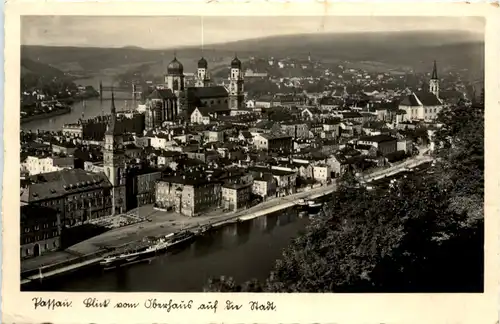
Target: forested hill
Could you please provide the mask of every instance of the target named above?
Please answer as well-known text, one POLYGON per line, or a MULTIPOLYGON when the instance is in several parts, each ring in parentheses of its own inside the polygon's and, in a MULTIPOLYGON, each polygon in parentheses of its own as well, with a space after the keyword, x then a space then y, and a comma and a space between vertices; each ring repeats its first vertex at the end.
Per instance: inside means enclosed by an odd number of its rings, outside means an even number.
MULTIPOLYGON (((399 66, 409 67, 422 71, 429 70, 429 62, 436 60, 440 62, 440 69, 448 67, 482 71, 484 62, 484 39, 475 34, 454 31, 419 32, 363 33, 323 33, 302 35, 278 36, 203 46, 203 54, 209 61, 213 60, 221 62, 237 53, 240 58, 244 60, 251 56, 266 57, 270 56, 283 57, 306 58, 309 52, 315 60, 329 61, 344 60, 355 62, 359 61, 382 62, 399 66)), ((49 64, 57 67, 64 71, 93 71, 149 62, 168 62, 174 55, 174 49, 148 49, 135 47, 111 48, 36 46, 22 46, 21 51, 22 57, 49 64)), ((177 56, 185 66, 185 71, 192 72, 196 62, 202 54, 200 46, 177 48, 177 56)))
POLYGON ((21 58, 21 76, 24 76, 30 74, 49 77, 60 77, 64 76, 64 72, 56 68, 44 63, 38 62, 28 58, 21 58))

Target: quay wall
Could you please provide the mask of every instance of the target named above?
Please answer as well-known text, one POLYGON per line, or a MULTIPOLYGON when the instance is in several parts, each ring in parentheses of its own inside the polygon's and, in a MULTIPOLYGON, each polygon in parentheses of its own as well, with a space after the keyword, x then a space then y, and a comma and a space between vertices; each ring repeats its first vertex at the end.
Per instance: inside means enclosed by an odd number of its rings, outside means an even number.
MULTIPOLYGON (((103 259, 103 255, 110 251, 102 249, 97 252, 50 265, 44 266, 40 268, 25 271, 21 273, 21 285, 27 284, 34 280, 38 280, 42 278, 48 278, 54 275, 60 275, 66 272, 73 271, 79 268, 92 265, 103 259), (94 259, 94 263, 89 261, 94 259)), ((292 207, 298 204, 299 198, 295 197, 282 197, 283 203, 259 211, 251 212, 246 215, 229 215, 224 219, 210 224, 215 228, 224 226, 238 220, 244 221, 263 216, 269 214, 292 207)), ((403 171, 407 168, 412 168, 424 163, 428 162, 433 159, 423 159, 400 165, 395 170, 377 175, 370 175, 369 178, 365 178, 364 181, 367 182, 377 179, 396 174, 403 171)), ((332 193, 336 188, 335 182, 327 187, 320 187, 327 190, 316 192, 311 192, 304 198, 312 199, 316 199, 332 193)), ((204 224, 195 225, 185 228, 189 230, 208 223, 204 224)))
POLYGON ((21 118, 20 121, 21 124, 26 123, 37 120, 45 119, 61 115, 70 113, 71 112, 71 108, 69 107, 65 107, 60 109, 53 111, 49 113, 42 114, 29 116, 30 117, 21 118))

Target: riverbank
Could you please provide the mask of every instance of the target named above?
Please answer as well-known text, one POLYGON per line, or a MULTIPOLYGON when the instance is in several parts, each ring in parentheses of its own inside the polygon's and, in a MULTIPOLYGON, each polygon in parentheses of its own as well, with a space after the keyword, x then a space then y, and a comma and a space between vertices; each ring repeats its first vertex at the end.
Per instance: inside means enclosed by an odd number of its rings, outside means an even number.
MULTIPOLYGON (((29 269, 25 269, 22 274, 22 285, 44 278, 59 275, 99 263, 103 258, 104 254, 117 248, 122 247, 142 239, 147 236, 158 236, 167 235, 183 229, 193 230, 206 225, 210 225, 214 228, 222 227, 228 224, 260 217, 269 214, 295 206, 302 199, 315 199, 331 193, 336 190, 336 183, 311 189, 288 196, 271 199, 251 208, 230 213, 215 215, 209 215, 191 218, 187 218, 181 215, 154 210, 152 206, 145 206, 139 211, 140 215, 149 218, 153 221, 128 226, 112 230, 71 247, 65 251, 76 258, 29 269)), ((433 159, 422 157, 417 158, 385 170, 381 173, 377 172, 377 176, 390 176, 433 159)))
POLYGON ((20 118, 20 123, 22 124, 38 120, 46 119, 49 118, 62 115, 67 114, 71 112, 71 109, 68 105, 64 107, 48 113, 34 115, 23 118, 20 118))
MULTIPOLYGON (((30 269, 25 269, 21 275, 21 285, 29 284, 30 282, 65 274, 80 269, 97 264, 104 259, 104 255, 112 251, 134 243, 145 237, 152 236, 158 237, 174 233, 183 230, 190 230, 195 231, 201 227, 209 225, 214 229, 220 228, 232 223, 255 218, 289 208, 297 204, 294 202, 290 202, 280 203, 279 197, 266 202, 267 203, 264 209, 262 205, 260 210, 247 209, 216 216, 207 216, 185 219, 185 216, 172 215, 168 215, 168 219, 161 217, 150 216, 154 221, 135 224, 112 230, 68 248, 62 256, 67 258, 67 254, 75 257, 56 263, 48 264, 30 269)), ((165 216, 163 212, 158 212, 161 216, 165 216)))
POLYGON ((195 230, 203 226, 210 225, 214 230, 232 223, 252 219, 283 210, 295 206, 300 199, 308 197, 318 197, 323 196, 335 190, 335 184, 328 186, 320 187, 286 197, 274 198, 251 208, 215 216, 204 216, 192 218, 170 214, 166 220, 164 212, 155 211, 161 215, 149 215, 148 218, 152 218, 152 222, 140 223, 112 230, 68 248, 65 252, 75 257, 58 263, 48 264, 30 269, 25 269, 21 275, 21 286, 26 285, 32 282, 61 275, 95 265, 104 259, 104 255, 114 250, 128 245, 148 236, 163 236, 183 230, 195 230))

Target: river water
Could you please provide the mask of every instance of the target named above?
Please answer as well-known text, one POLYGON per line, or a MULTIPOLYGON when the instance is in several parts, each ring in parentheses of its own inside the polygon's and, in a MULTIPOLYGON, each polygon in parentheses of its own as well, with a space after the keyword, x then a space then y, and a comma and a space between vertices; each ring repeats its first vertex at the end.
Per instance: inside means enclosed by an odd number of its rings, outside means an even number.
MULTIPOLYGON (((300 218, 296 209, 282 211, 213 230, 181 249, 157 257, 148 264, 137 264, 111 271, 105 271, 98 267, 87 269, 61 277, 47 280, 29 287, 22 287, 27 290, 49 291, 140 292, 199 292, 210 277, 230 276, 240 283, 254 278, 264 280, 274 267, 276 259, 280 258, 283 250, 300 231, 304 230, 309 222, 308 217, 300 218)), ((73 105, 71 113, 68 114, 22 124, 23 130, 61 130, 64 124, 77 122, 82 116, 83 106, 81 102, 73 105)), ((84 118, 91 118, 110 111, 110 99, 98 99, 87 100, 84 112, 84 118)), ((115 103, 118 111, 133 107, 129 93, 116 92, 115 103)), ((76 80, 79 85, 91 85, 98 90, 100 78, 76 80)), ((111 81, 103 79, 103 85, 111 85, 111 81)))
POLYGON ((209 278, 223 275, 232 277, 238 282, 243 282, 255 278, 261 280, 265 280, 275 265, 275 260, 281 257, 283 249, 290 243, 292 239, 305 229, 309 221, 308 217, 299 217, 297 211, 293 209, 282 211, 213 230, 180 250, 156 257, 150 264, 145 263, 132 265, 114 270, 105 271, 100 268, 88 269, 66 276, 49 280, 26 289, 34 290, 80 292, 86 291, 97 292, 200 292, 209 278))
MULTIPOLYGON (((64 124, 75 123, 82 117, 82 111, 84 119, 89 119, 104 114, 109 114, 111 105, 110 98, 111 94, 105 91, 102 102, 99 98, 93 98, 85 101, 85 110, 82 102, 75 102, 72 106, 71 112, 67 114, 52 117, 44 119, 36 120, 22 124, 20 129, 34 131, 38 130, 53 131, 57 131, 62 130, 64 124)), ((131 99, 131 93, 121 92, 115 92, 115 104, 117 111, 135 108, 135 104, 131 99)), ((112 81, 111 77, 104 77, 102 78, 93 78, 77 80, 73 81, 78 85, 81 85, 85 86, 90 85, 99 90, 99 83, 102 79, 103 86, 108 86, 112 85, 112 81)))

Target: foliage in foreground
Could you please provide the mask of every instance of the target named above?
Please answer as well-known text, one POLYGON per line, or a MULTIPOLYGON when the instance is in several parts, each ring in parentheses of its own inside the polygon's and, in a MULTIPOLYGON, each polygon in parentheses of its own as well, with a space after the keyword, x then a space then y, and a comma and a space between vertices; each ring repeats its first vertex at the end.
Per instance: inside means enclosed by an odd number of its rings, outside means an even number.
POLYGON ((273 271, 265 282, 253 281, 240 285, 230 278, 211 279, 205 287, 205 291, 260 292, 475 292, 483 290, 483 259, 484 215, 483 211, 484 183, 484 116, 483 109, 462 106, 444 110, 440 118, 443 126, 436 134, 438 166, 435 174, 401 180, 391 190, 369 191, 351 186, 352 179, 345 179, 327 209, 327 214, 313 221, 305 233, 296 238, 284 252, 273 271))

